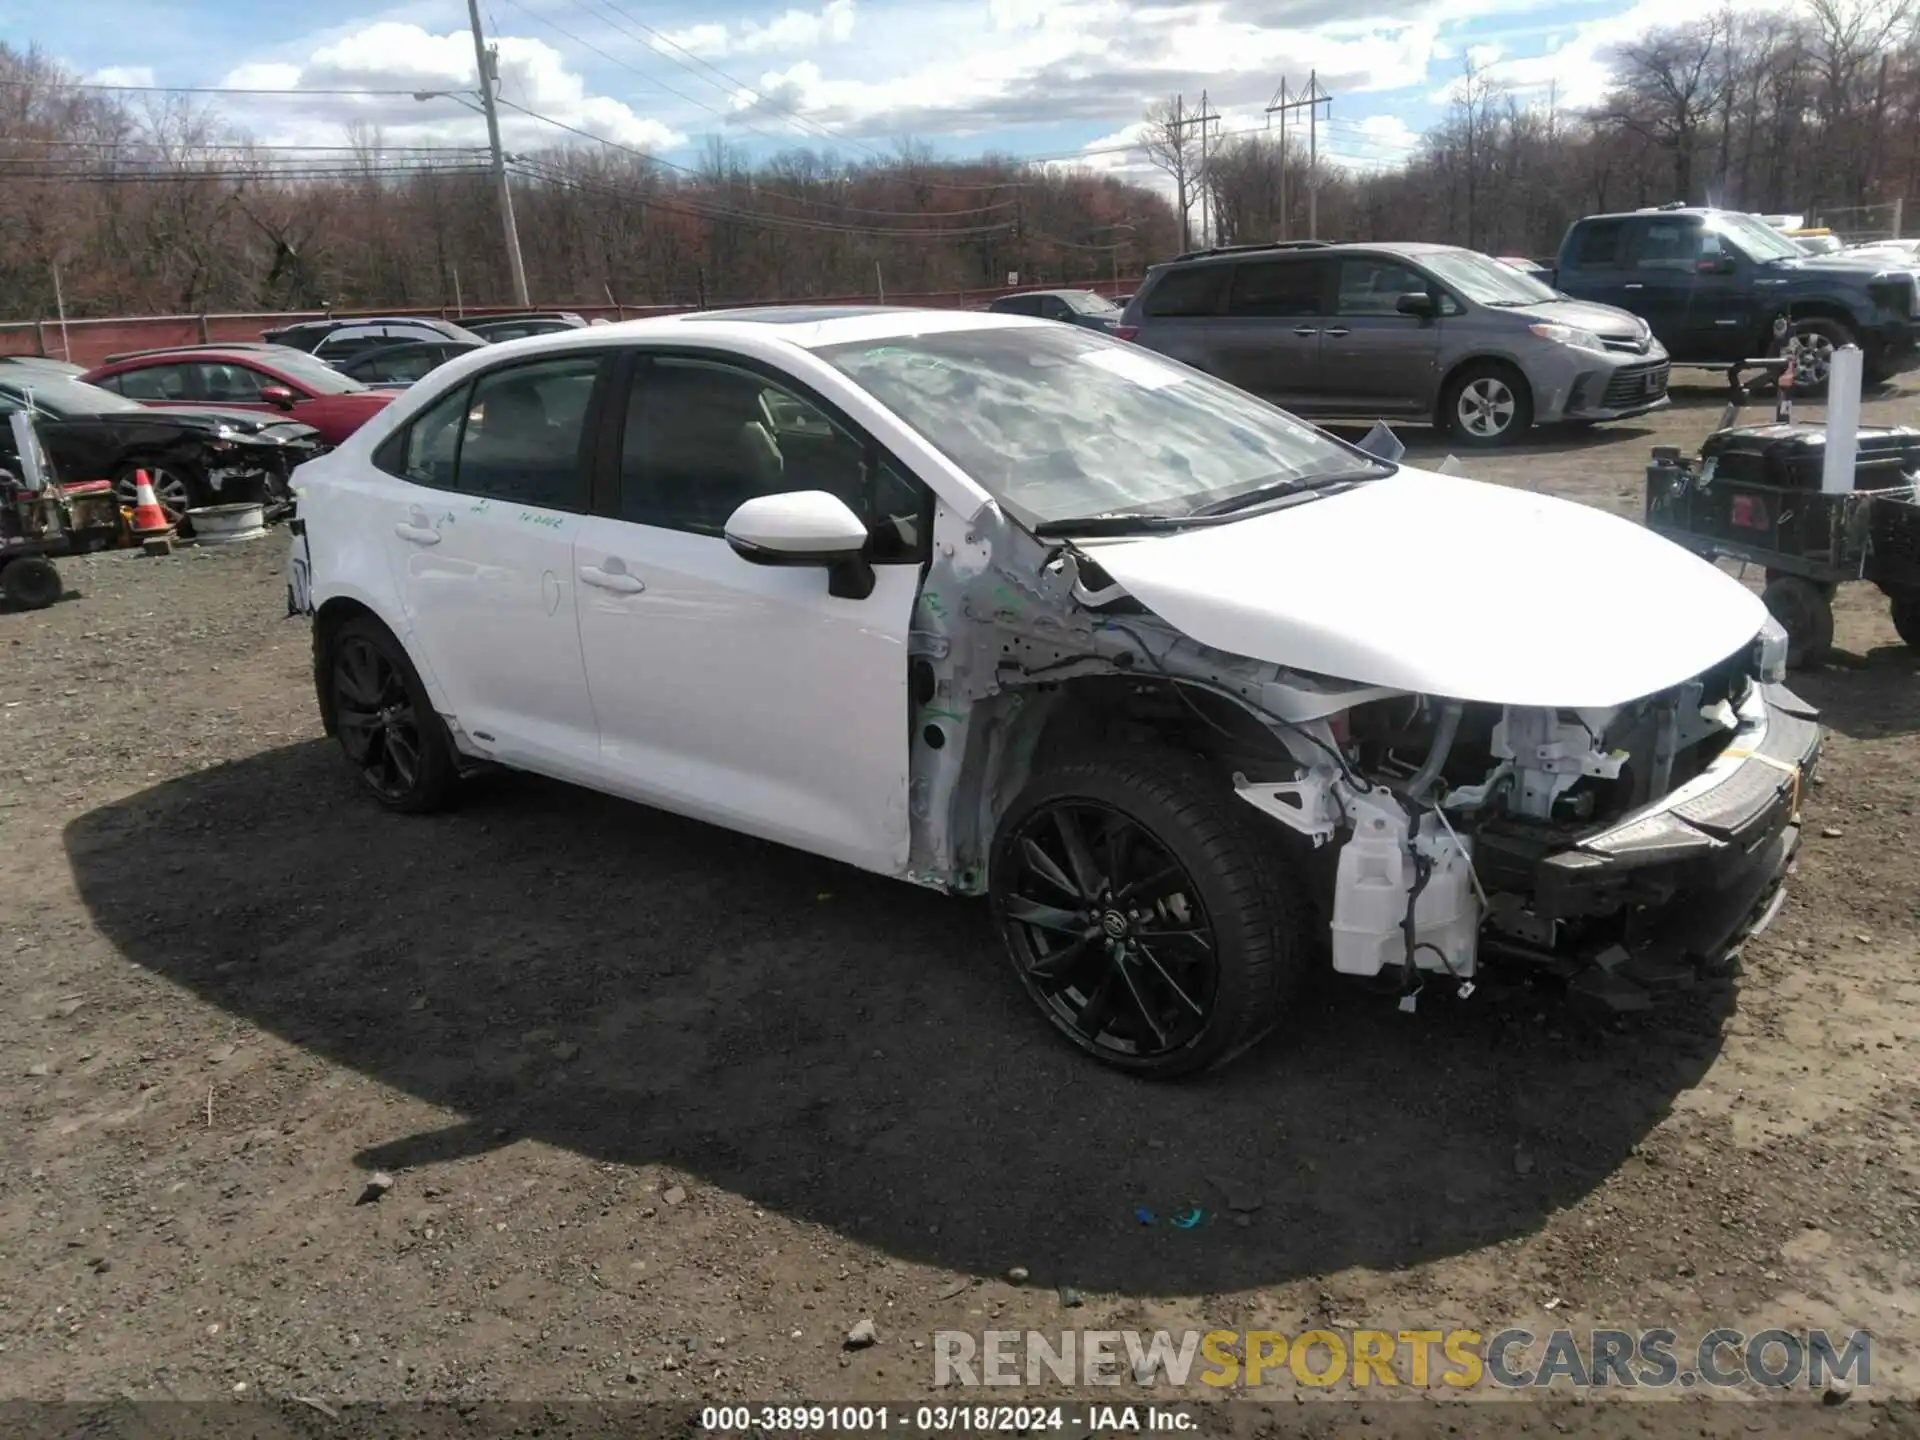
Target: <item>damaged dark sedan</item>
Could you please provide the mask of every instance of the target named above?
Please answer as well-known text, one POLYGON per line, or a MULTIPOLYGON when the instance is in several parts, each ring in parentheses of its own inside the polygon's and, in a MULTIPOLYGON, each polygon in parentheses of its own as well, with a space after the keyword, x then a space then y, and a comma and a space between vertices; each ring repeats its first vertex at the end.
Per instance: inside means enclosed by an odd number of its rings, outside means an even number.
MULTIPOLYGON (((211 407, 155 409, 61 374, 24 371, 0 374, 0 419, 20 409, 31 412, 50 459, 63 483, 110 479, 122 506, 134 504, 136 471, 145 470, 170 521, 178 526, 191 508, 259 499, 272 504, 288 497, 291 469, 327 450, 315 428, 271 414, 211 407)), ((12 441, 4 425, 0 425, 0 465, 13 460, 12 441)))

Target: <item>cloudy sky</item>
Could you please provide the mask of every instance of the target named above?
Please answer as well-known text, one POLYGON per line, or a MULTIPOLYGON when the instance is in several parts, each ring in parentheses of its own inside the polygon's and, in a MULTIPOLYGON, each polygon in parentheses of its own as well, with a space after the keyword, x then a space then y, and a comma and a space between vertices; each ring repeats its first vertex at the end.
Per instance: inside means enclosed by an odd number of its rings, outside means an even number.
MULTIPOLYGON (((1405 158, 1471 57, 1524 94, 1579 107, 1600 93, 1609 42, 1707 11, 1719 0, 1190 0, 486 0, 481 18, 501 47, 504 99, 551 121, 685 163, 716 136, 760 154, 802 143, 864 159, 911 139, 940 153, 1075 157, 1109 170, 1140 167, 1136 123, 1148 102, 1180 92, 1194 106, 1205 91, 1226 133, 1260 128, 1282 79, 1299 88, 1314 69, 1334 99, 1320 130, 1324 151, 1351 164, 1377 165, 1405 158)), ((32 44, 99 83, 305 91, 301 94, 208 97, 234 124, 267 143, 338 144, 354 120, 378 125, 388 144, 484 143, 482 120, 451 97, 416 101, 409 91, 471 90, 476 81, 464 0, 329 0, 324 4, 262 4, 255 0, 0 0, 0 36, 32 44)), ((507 147, 531 147, 573 139, 545 122, 508 111, 507 147)))

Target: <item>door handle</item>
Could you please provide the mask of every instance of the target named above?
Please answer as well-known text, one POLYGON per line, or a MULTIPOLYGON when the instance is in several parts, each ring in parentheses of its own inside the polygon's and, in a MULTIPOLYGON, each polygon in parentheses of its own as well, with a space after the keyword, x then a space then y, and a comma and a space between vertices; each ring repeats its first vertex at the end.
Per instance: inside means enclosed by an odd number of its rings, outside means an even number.
POLYGON ((638 577, 624 571, 612 571, 589 565, 579 567, 579 578, 583 583, 616 593, 627 594, 639 593, 645 589, 644 582, 638 577))
POLYGON ((1640 282, 1629 282, 1624 284, 1623 288, 1627 290, 1640 290, 1644 288, 1644 284, 1640 282))
POLYGON ((432 528, 403 522, 395 525, 394 532, 398 537, 416 545, 427 546, 438 544, 441 538, 439 532, 432 528))
POLYGON ((1324 333, 1327 337, 1345 337, 1351 333, 1349 329, 1344 327, 1327 329, 1324 333))
POLYGON ((1295 328, 1292 333, 1296 336, 1303 338, 1310 337, 1319 333, 1317 328, 1313 327, 1300 326, 1295 328))

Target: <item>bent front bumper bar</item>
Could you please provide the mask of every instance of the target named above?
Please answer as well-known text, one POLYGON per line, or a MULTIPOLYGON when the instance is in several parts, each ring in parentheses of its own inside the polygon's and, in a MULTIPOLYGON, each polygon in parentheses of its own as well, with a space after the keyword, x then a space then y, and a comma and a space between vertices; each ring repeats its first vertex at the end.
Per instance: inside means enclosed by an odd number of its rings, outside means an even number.
POLYGON ((1749 699, 1732 742, 1699 777, 1620 822, 1540 859, 1534 867, 1530 911, 1537 921, 1550 926, 1624 914, 1627 924, 1609 944, 1622 945, 1634 959, 1656 962, 1717 962, 1730 956, 1777 914, 1800 845, 1800 796, 1817 763, 1822 739, 1816 711, 1782 685, 1765 685, 1749 699))

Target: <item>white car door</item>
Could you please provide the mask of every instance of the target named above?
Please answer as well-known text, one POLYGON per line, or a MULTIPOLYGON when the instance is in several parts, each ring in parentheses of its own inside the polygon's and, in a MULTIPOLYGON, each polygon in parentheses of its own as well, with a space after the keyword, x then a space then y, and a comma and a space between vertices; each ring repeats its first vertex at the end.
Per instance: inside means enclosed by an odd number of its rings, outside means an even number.
POLYGON ((573 548, 588 509, 595 389, 609 354, 573 354, 498 367, 463 381, 376 452, 396 476, 386 538, 411 635, 477 751, 506 764, 585 782, 597 772, 598 741, 575 620, 573 548))
POLYGON ((577 549, 579 626, 607 781, 635 798, 884 873, 899 872, 908 861, 909 666, 906 640, 927 547, 928 492, 847 422, 767 371, 708 356, 638 355, 613 398, 608 430, 620 438, 596 517, 584 523, 577 549), (825 569, 768 567, 741 559, 723 537, 724 524, 738 504, 757 495, 816 489, 839 494, 873 527, 874 590, 859 600, 832 595, 825 569))

